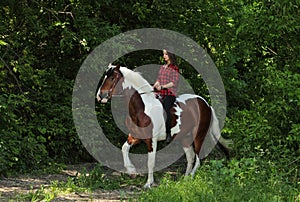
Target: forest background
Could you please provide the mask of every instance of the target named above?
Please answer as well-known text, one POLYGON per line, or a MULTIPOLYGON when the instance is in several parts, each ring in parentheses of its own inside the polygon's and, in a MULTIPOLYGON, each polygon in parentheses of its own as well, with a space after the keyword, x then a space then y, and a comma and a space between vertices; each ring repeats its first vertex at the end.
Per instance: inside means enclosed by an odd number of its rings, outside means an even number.
MULTIPOLYGON (((168 1, 148 0, 135 1, 95 0, 1 0, 0 46, 0 177, 42 168, 61 163, 66 164, 95 161, 86 151, 77 135, 72 118, 72 92, 75 78, 81 65, 91 51, 107 39, 123 32, 141 28, 161 28, 176 31, 191 38, 207 51, 215 63, 222 77, 226 91, 227 101, 227 115, 223 135, 234 140, 234 158, 239 166, 243 164, 254 169, 253 175, 262 168, 273 169, 275 173, 294 187, 299 187, 300 141, 300 118, 299 114, 300 102, 300 4, 299 0, 206 0, 187 1, 179 0, 168 1)), ((159 63, 161 51, 140 51, 127 55, 119 60, 124 66, 132 67, 152 63, 159 63)), ((209 100, 208 92, 197 74, 192 74, 193 70, 185 61, 179 59, 179 66, 184 77, 190 84, 195 92, 209 100)), ((121 137, 113 123, 108 123, 103 126, 115 145, 121 146, 127 136, 121 137)), ((99 119, 110 119, 110 107, 98 110, 99 119)))

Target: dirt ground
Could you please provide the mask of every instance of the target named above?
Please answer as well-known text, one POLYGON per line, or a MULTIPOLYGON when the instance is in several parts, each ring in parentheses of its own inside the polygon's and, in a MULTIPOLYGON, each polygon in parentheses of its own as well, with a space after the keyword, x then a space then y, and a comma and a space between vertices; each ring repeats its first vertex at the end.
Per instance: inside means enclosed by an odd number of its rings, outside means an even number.
MULTIPOLYGON (((20 194, 34 193, 42 187, 46 189, 50 186, 52 181, 66 182, 70 177, 74 177, 80 172, 84 170, 88 172, 93 169, 96 165, 96 163, 82 163, 84 164, 73 165, 69 165, 58 174, 47 174, 34 176, 32 175, 23 175, 16 177, 0 178, 0 202, 6 202, 10 200, 15 202, 14 197, 20 194)), ((139 185, 127 185, 118 190, 111 190, 111 191, 99 189, 96 190, 91 193, 76 193, 76 192, 64 194, 59 194, 52 202, 65 201, 69 202, 74 201, 78 201, 83 202, 88 201, 103 202, 124 201, 128 201, 128 198, 134 198, 138 195, 136 194, 145 190, 139 185)), ((157 173, 164 174, 168 173, 175 181, 179 177, 183 175, 186 167, 186 161, 185 156, 183 156, 174 163, 168 167, 167 167, 157 173)), ((108 168, 104 169, 104 171, 106 176, 117 177, 113 175, 122 175, 120 173, 108 168)), ((215 154, 214 158, 222 158, 219 154, 215 154)), ((153 187, 158 186, 159 182, 155 182, 153 187)), ((147 175, 141 175, 145 178, 146 183, 147 175)))
MULTIPOLYGON (((35 176, 29 175, 23 175, 16 177, 5 178, 3 179, 0 178, 0 202, 5 201, 9 201, 11 198, 13 202, 16 195, 21 194, 33 193, 37 190, 41 189, 43 186, 45 189, 51 185, 51 182, 56 181, 62 182, 63 181, 67 181, 69 177, 74 177, 81 171, 85 169, 88 171, 95 167, 96 163, 86 163, 84 164, 74 165, 70 165, 63 169, 60 174, 47 174, 35 176)), ((138 192, 143 190, 142 187, 131 185, 123 187, 119 190, 113 190, 111 191, 98 189, 90 193, 77 193, 59 194, 53 201, 96 201, 105 202, 122 201, 126 201, 129 197, 134 198, 138 192)), ((164 169, 159 172, 167 173, 173 176, 182 175, 186 165, 185 158, 182 158, 169 167, 164 169), (175 171, 181 170, 180 174, 175 171)), ((107 168, 105 171, 105 175, 113 176, 114 175, 121 175, 121 174, 112 170, 107 168)), ((155 182, 153 186, 158 186, 155 182)), ((142 175, 145 177, 146 181, 146 176, 142 175)))
MULTIPOLYGON (((83 164, 79 165, 73 165, 69 166, 65 169, 59 174, 55 174, 32 176, 22 176, 0 179, 0 201, 8 201, 14 197, 19 194, 33 193, 42 187, 46 188, 45 189, 51 185, 51 181, 67 181, 69 177, 75 177, 77 173, 85 168, 93 167, 93 164, 83 164)), ((127 198, 134 195, 134 191, 136 191, 140 188, 132 186, 128 186, 130 187, 125 187, 120 190, 107 191, 105 190, 97 190, 92 193, 75 193, 61 194, 52 201, 99 201, 103 202, 108 201, 119 201, 127 198)), ((118 173, 113 172, 110 170, 110 175, 117 175, 118 173)))

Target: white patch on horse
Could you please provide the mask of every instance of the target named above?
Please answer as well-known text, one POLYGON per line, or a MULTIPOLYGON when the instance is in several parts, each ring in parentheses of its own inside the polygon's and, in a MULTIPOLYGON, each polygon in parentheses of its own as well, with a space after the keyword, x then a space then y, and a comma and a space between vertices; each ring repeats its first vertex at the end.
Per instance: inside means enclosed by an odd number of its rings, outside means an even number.
POLYGON ((181 114, 183 110, 180 107, 176 102, 175 104, 175 108, 174 106, 175 111, 175 115, 178 117, 176 121, 176 125, 175 126, 171 128, 171 135, 173 136, 174 134, 178 134, 180 132, 181 118, 181 114))
MULTIPOLYGON (((102 93, 100 91, 103 84, 102 83, 98 90, 97 95, 100 95, 102 93)), ((103 82, 104 81, 107 79, 107 74, 106 76, 105 74, 103 82)))
MULTIPOLYGON (((163 130, 164 132, 165 128, 165 127, 163 115, 163 108, 159 100, 155 98, 152 87, 148 82, 147 80, 143 78, 139 72, 135 72, 125 67, 120 67, 120 71, 124 76, 124 81, 122 85, 124 90, 127 88, 131 89, 132 88, 136 90, 137 90, 137 92, 141 94, 141 98, 144 104, 145 108, 144 112, 147 115, 152 119, 153 127, 153 132, 152 137, 160 136, 163 130)), ((158 137, 159 139, 162 137, 158 137)))
POLYGON ((177 101, 181 102, 185 104, 186 104, 186 101, 190 99, 197 98, 201 99, 208 105, 207 101, 205 99, 198 95, 188 94, 182 94, 184 95, 180 95, 177 99, 177 101))

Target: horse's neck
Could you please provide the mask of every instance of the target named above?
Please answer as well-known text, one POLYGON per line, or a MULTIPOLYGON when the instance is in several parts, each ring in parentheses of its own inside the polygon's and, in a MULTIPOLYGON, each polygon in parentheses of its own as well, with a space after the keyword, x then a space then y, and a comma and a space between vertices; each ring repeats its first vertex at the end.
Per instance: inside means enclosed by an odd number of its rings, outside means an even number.
POLYGON ((133 104, 134 107, 140 109, 144 110, 142 109, 144 109, 144 104, 140 95, 136 90, 132 95, 131 97, 130 95, 130 103, 133 104))
POLYGON ((133 71, 126 68, 122 68, 120 69, 124 76, 124 79, 123 88, 131 88, 135 89, 138 93, 149 93, 152 91, 152 87, 151 86, 139 73, 133 72, 133 71))
POLYGON ((137 92, 141 94, 144 93, 150 93, 152 90, 151 85, 145 82, 139 82, 135 80, 131 80, 133 81, 128 81, 128 83, 130 83, 132 88, 136 90, 137 92))

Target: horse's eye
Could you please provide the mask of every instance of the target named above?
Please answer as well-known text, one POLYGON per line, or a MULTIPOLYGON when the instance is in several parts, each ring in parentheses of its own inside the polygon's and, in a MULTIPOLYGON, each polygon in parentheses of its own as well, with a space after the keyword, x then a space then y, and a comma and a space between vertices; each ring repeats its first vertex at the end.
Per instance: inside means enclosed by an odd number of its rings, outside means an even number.
POLYGON ((114 77, 110 77, 110 80, 113 81, 114 79, 114 77))

